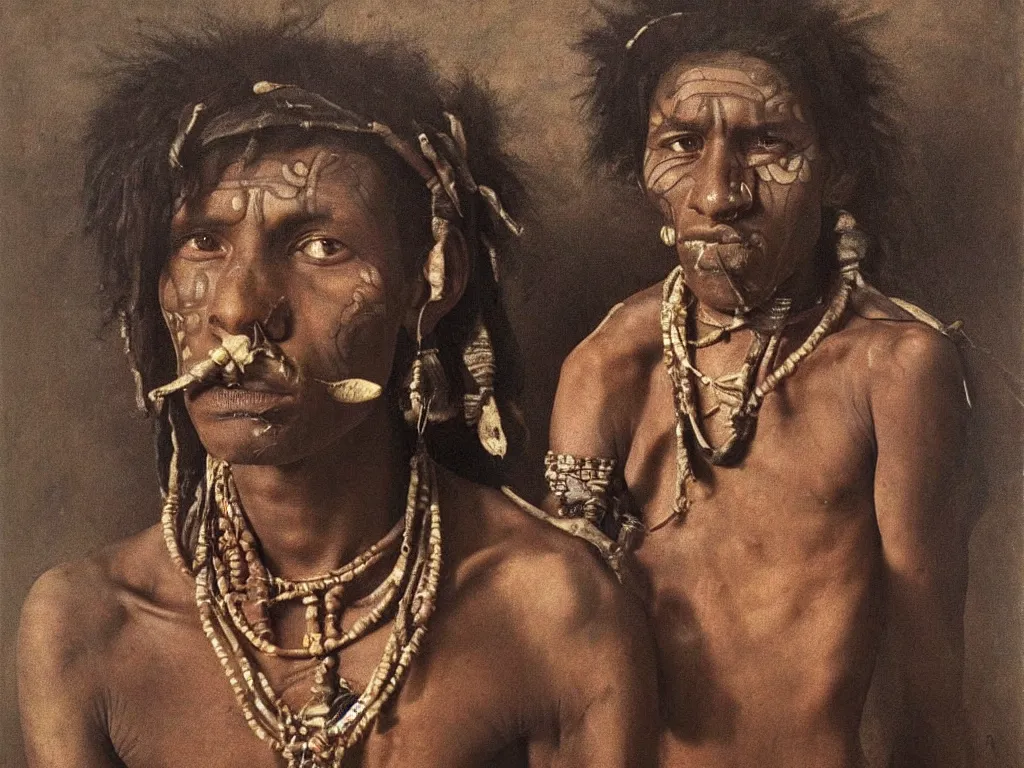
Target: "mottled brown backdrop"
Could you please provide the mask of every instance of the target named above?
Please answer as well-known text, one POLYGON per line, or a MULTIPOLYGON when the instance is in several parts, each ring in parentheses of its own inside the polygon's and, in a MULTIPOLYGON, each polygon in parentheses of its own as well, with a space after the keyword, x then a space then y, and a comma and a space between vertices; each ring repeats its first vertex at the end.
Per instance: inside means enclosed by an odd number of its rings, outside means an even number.
MULTIPOLYGON (((15 703, 14 640, 20 603, 34 578, 53 563, 78 556, 157 521, 159 504, 147 424, 133 415, 131 384, 114 334, 101 331, 93 259, 79 236, 82 156, 77 140, 96 91, 86 73, 101 61, 103 47, 119 46, 145 25, 197 21, 204 9, 233 18, 270 18, 302 10, 301 2, 270 0, 6 0, 0 7, 0 212, 0 657, 0 764, 23 766, 15 703)), ((592 179, 581 167, 580 60, 569 44, 589 15, 586 0, 341 0, 326 10, 323 27, 362 35, 390 29, 419 38, 448 73, 463 67, 487 79, 508 105, 511 148, 531 165, 538 206, 518 266, 504 282, 528 364, 527 408, 534 437, 529 460, 517 471, 520 486, 535 494, 547 417, 561 359, 615 301, 661 277, 668 270, 667 250, 656 245, 656 223, 629 192, 592 179)), ((1008 369, 1021 371, 1022 254, 1020 0, 875 0, 865 7, 890 10, 890 24, 880 41, 903 75, 912 134, 922 165, 912 183, 930 212, 916 250, 918 273, 903 293, 945 318, 963 317, 976 343, 991 349, 1008 369)), ((979 452, 989 470, 988 495, 972 539, 965 690, 979 766, 1024 767, 1024 651, 1022 647, 1022 464, 1019 414, 994 377, 986 376, 978 392, 979 452)), ((885 719, 871 716, 864 728, 872 753, 884 753, 885 719)))

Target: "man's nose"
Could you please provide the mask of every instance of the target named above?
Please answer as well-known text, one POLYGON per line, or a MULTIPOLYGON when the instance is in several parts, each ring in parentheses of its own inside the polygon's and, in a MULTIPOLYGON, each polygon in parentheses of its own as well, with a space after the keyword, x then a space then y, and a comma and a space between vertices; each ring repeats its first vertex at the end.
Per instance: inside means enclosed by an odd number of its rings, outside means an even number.
POLYGON ((735 219, 752 206, 753 202, 750 185, 744 178, 744 167, 723 141, 714 141, 709 143, 694 175, 694 184, 691 190, 688 203, 691 208, 705 217, 717 222, 725 222, 735 219))
POLYGON ((269 340, 283 341, 290 333, 290 312, 287 305, 282 277, 259 245, 251 244, 233 249, 223 270, 218 277, 211 299, 208 314, 209 323, 230 334, 250 335, 258 325, 269 340))

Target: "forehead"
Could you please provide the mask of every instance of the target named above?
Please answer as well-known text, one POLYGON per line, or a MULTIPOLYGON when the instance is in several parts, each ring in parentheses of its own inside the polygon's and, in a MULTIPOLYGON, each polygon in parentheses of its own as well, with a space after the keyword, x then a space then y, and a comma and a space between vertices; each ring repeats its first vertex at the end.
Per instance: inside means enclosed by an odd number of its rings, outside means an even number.
POLYGON ((806 111, 806 106, 788 81, 775 67, 761 59, 736 52, 721 52, 683 58, 675 63, 660 79, 652 97, 652 114, 661 113, 665 115, 693 116, 706 110, 711 100, 735 104, 761 119, 796 117, 800 121, 806 111))
POLYGON ((255 190, 277 201, 286 209, 290 204, 304 208, 310 213, 329 213, 339 207, 354 205, 376 212, 390 202, 393 196, 391 184, 377 161, 366 152, 351 147, 342 142, 319 142, 296 146, 274 146, 271 142, 261 147, 257 134, 257 153, 253 159, 246 159, 244 150, 236 146, 216 147, 204 154, 200 164, 198 189, 178 215, 199 211, 225 213, 225 205, 234 214, 245 215, 250 190, 255 190))

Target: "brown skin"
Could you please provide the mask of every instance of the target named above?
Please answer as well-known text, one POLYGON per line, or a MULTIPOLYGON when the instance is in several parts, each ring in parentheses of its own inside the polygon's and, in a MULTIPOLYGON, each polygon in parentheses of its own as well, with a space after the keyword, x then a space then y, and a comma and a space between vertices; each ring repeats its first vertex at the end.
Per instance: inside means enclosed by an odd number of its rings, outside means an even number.
MULTIPOLYGON (((945 767, 966 765, 961 679, 963 664, 962 618, 966 581, 966 516, 956 500, 967 411, 958 356, 952 342, 920 324, 872 289, 860 289, 836 329, 765 402, 748 453, 735 467, 715 467, 691 451, 697 481, 689 486, 690 514, 647 536, 637 554, 656 637, 662 714, 661 764, 667 766, 741 766, 843 768, 860 765, 859 724, 877 653, 887 635, 903 675, 904 720, 895 765, 945 767)), ((678 255, 696 302, 699 334, 707 334, 742 304, 756 308, 774 295, 792 297, 798 310, 827 290, 816 249, 822 201, 838 181, 814 146, 818 140, 808 111, 769 66, 755 59, 726 55, 682 62, 662 78, 652 101, 646 178, 650 197, 678 231, 678 255), (728 196, 742 180, 752 194, 728 196), (810 166, 801 180, 796 154, 810 166)), ((669 377, 662 360, 660 283, 630 298, 572 353, 563 366, 551 427, 551 449, 559 453, 615 457, 623 463, 627 486, 649 528, 671 515, 676 485, 675 413, 669 377)), ((696 353, 696 365, 712 379, 738 370, 752 337, 746 328, 696 353)), ((699 387, 705 432, 719 445, 728 431, 711 392, 699 387)), ((777 361, 798 347, 821 317, 821 307, 786 329, 777 361)))
MULTIPOLYGON (((289 578, 303 578, 335 568, 381 537, 402 513, 409 467, 382 400, 360 406, 336 403, 320 382, 355 376, 381 382, 388 379, 398 328, 414 322, 426 293, 423 279, 404 270, 386 179, 372 159, 340 146, 315 146, 293 151, 269 151, 251 166, 232 165, 175 216, 173 253, 161 282, 161 302, 177 346, 183 368, 217 344, 216 332, 241 333, 261 321, 290 362, 285 370, 256 365, 236 388, 195 386, 186 391, 187 408, 207 449, 231 463, 242 501, 271 570, 289 578), (283 167, 320 175, 315 185, 283 184, 283 167)), ((654 665, 639 605, 633 603, 583 545, 526 515, 502 495, 441 470, 439 474, 444 550, 443 580, 425 644, 401 689, 347 766, 644 766, 653 759, 654 665)), ((281 766, 284 762, 250 731, 199 621, 194 582, 172 565, 158 528, 151 528, 86 560, 52 569, 39 579, 24 606, 19 643, 19 694, 29 763, 33 766, 281 766)), ((285 701, 296 708, 308 699, 314 664, 258 657, 261 666, 285 701)), ((383 653, 388 624, 340 653, 341 670, 358 691, 366 685, 383 653)), ((466 279, 465 251, 457 239, 450 250, 446 298, 429 306, 424 318, 427 330, 456 302, 466 279)), ((302 607, 277 615, 275 630, 286 646, 301 642, 302 607)), ((392 565, 385 561, 351 597, 371 591, 392 565)), ((347 627, 368 609, 349 604, 341 619, 347 627)))

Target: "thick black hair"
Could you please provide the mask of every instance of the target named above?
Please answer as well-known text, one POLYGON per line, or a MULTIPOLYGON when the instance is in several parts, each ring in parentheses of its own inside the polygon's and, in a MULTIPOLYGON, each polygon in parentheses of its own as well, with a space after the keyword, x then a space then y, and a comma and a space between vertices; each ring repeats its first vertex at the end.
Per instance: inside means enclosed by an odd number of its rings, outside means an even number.
POLYGON ((632 183, 639 179, 647 131, 650 100, 660 77, 682 58, 710 53, 734 51, 760 59, 774 67, 807 101, 837 179, 846 173, 851 184, 832 190, 829 207, 850 210, 877 245, 871 269, 899 251, 900 231, 906 227, 905 156, 903 132, 895 117, 901 106, 890 85, 895 81, 887 61, 874 50, 869 39, 881 16, 847 17, 829 0, 628 0, 625 6, 601 8, 602 22, 587 31, 578 46, 588 58, 590 79, 585 93, 591 122, 590 160, 632 183), (630 49, 626 45, 647 24, 630 49))
MULTIPOLYGON (((511 160, 499 149, 499 116, 489 92, 466 77, 455 83, 443 80, 420 51, 401 39, 355 42, 321 35, 296 22, 245 26, 208 20, 200 31, 159 31, 136 40, 121 54, 114 55, 99 77, 102 97, 92 113, 87 132, 84 195, 87 232, 94 236, 103 268, 103 288, 110 316, 123 322, 127 351, 143 393, 168 382, 177 374, 174 351, 159 308, 158 279, 170 251, 170 223, 182 176, 169 165, 169 150, 179 130, 182 113, 201 101, 209 113, 224 112, 252 98, 253 83, 264 81, 296 85, 366 118, 384 124, 415 149, 420 132, 449 131, 445 111, 458 116, 466 130, 469 168, 476 182, 493 188, 511 212, 524 197, 511 160)), ((435 333, 441 356, 457 389, 465 377, 459 369, 459 352, 480 317, 488 328, 496 356, 496 396, 512 450, 522 434, 512 417, 521 385, 519 353, 490 263, 487 241, 506 254, 508 234, 480 201, 462 193, 469 206, 463 227, 471 258, 469 285, 457 306, 441 321, 435 333)), ((355 139, 375 149, 374 158, 397 185, 396 206, 411 270, 421 266, 432 243, 430 197, 424 182, 377 138, 355 139)), ((157 457, 161 483, 166 488, 171 459, 171 419, 180 444, 181 494, 185 509, 204 471, 205 453, 186 414, 180 393, 169 398, 165 412, 148 411, 156 423, 157 457)), ((502 480, 501 464, 482 451, 474 430, 459 421, 438 431, 436 458, 470 479, 496 484, 502 480)), ((387 390, 392 397, 414 354, 414 343, 403 335, 396 353, 395 372, 387 390)))

